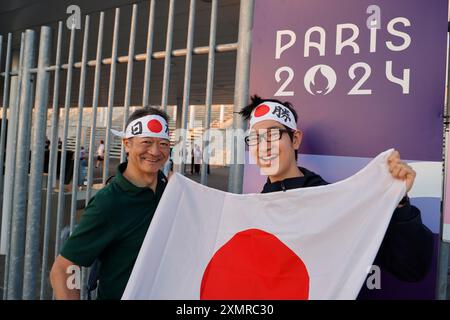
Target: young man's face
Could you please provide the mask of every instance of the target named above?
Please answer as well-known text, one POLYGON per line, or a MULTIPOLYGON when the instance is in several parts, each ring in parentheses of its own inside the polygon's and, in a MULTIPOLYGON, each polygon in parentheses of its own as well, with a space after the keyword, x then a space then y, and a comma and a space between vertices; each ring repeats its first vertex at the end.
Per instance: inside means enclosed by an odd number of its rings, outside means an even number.
POLYGON ((289 169, 292 165, 296 165, 295 152, 300 146, 302 136, 300 131, 296 131, 293 136, 293 142, 291 139, 285 126, 274 120, 267 120, 256 123, 252 128, 249 134, 250 140, 258 139, 259 143, 255 144, 249 146, 249 150, 252 157, 256 160, 256 164, 259 166, 263 175, 272 176, 276 176, 281 175, 289 169))
POLYGON ((166 139, 150 137, 132 137, 134 138, 124 139, 125 150, 128 154, 128 165, 133 167, 144 174, 155 174, 160 170, 168 159, 170 152, 170 142, 166 139))

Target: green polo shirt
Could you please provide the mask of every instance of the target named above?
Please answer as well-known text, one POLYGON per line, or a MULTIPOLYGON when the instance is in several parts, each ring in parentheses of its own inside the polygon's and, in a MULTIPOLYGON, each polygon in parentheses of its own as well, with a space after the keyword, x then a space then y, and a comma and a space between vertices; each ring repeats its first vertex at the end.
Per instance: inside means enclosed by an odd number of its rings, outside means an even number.
POLYGON ((134 185, 123 176, 127 163, 123 163, 118 166, 117 172, 112 182, 98 192, 90 201, 83 214, 77 227, 62 248, 61 255, 67 259, 78 265, 88 267, 98 258, 101 264, 99 276, 98 299, 120 299, 124 291, 145 236, 166 184, 167 180, 162 172, 158 172, 158 181, 155 193, 149 187, 141 188, 134 185))

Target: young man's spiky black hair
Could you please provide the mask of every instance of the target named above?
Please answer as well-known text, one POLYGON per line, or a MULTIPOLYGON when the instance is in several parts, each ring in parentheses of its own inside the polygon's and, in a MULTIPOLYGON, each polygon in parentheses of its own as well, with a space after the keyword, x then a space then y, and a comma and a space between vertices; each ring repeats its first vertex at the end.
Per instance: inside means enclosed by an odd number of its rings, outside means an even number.
POLYGON ((242 109, 239 113, 245 120, 249 120, 252 112, 257 106, 266 101, 278 103, 284 106, 290 110, 293 114, 295 119, 295 122, 297 122, 298 117, 297 113, 290 102, 281 102, 280 100, 272 99, 264 99, 257 95, 253 95, 251 98, 251 103, 242 109))

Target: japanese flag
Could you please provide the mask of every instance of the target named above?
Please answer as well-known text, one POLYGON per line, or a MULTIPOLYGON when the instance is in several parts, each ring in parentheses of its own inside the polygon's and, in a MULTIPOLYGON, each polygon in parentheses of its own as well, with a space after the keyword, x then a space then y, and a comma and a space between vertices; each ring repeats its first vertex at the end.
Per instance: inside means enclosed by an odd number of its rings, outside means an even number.
POLYGON ((406 191, 405 183, 391 177, 387 164, 387 158, 393 150, 388 150, 375 158, 362 170, 347 179, 330 185, 265 194, 232 194, 205 187, 177 174, 172 177, 165 191, 148 231, 122 299, 355 299, 379 248, 394 210, 406 191))

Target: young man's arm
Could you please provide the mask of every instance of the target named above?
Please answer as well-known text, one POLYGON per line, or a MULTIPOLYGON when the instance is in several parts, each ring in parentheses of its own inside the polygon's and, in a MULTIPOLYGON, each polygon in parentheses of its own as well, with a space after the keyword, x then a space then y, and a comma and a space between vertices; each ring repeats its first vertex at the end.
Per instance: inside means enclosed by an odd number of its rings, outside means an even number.
POLYGON ((60 300, 80 300, 80 290, 76 288, 70 289, 71 286, 68 282, 70 281, 69 277, 73 276, 73 275, 70 269, 74 267, 80 270, 80 267, 74 264, 74 263, 60 255, 56 259, 51 270, 50 275, 50 279, 54 292, 55 299, 60 300))
POLYGON ((395 210, 381 246, 376 259, 374 262, 389 271, 401 280, 413 282, 422 280, 426 275, 429 269, 431 263, 433 250, 433 236, 431 231, 422 223, 420 211, 417 207, 410 205, 408 200, 406 205, 395 210))
MULTIPOLYGON (((375 263, 380 265, 395 275, 399 279, 407 281, 419 281, 424 278, 428 271, 431 261, 433 249, 433 236, 430 230, 422 224, 420 210, 409 203, 407 196, 400 204, 394 212, 377 256, 375 263)), ((407 164, 401 160, 400 155, 398 151, 393 151, 388 159, 389 170, 394 178, 405 181, 407 193, 411 189, 414 183, 416 172, 407 164)))

